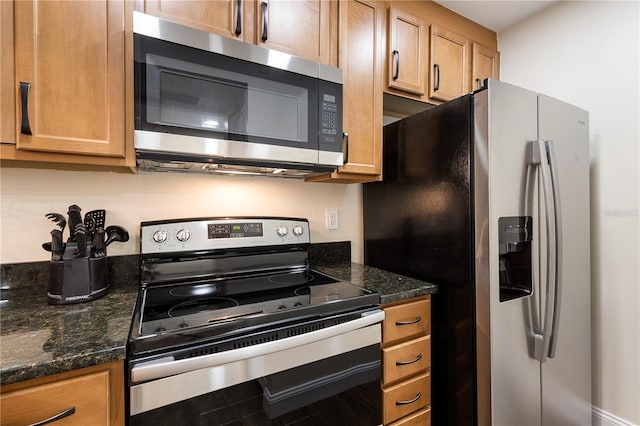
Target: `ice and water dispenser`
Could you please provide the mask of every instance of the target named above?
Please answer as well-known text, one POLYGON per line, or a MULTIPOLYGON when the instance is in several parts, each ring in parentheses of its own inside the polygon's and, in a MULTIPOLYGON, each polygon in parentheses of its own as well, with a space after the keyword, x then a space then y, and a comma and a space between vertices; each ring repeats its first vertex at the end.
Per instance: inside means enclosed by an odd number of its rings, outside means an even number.
POLYGON ((499 300, 503 302, 527 296, 532 293, 532 218, 528 216, 521 216, 517 217, 502 217, 498 218, 499 232, 499 300))

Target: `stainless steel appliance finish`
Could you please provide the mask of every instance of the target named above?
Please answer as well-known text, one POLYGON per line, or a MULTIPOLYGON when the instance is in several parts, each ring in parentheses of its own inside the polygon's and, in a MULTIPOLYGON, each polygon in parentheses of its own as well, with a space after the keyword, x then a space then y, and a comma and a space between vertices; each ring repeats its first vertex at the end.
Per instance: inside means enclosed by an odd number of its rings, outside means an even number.
POLYGON ((433 297, 433 423, 495 425, 591 425, 590 271, 588 113, 564 102, 505 83, 489 80, 487 88, 385 127, 384 182, 364 185, 365 263, 437 283, 439 293, 433 297), (400 256, 394 256, 397 244, 405 246, 400 256))
POLYGON ((138 165, 141 169, 176 172, 247 174, 299 178, 332 171, 343 164, 342 141, 342 70, 287 54, 201 31, 134 11, 135 87, 136 113, 134 139, 138 165))
POLYGON ((264 412, 277 417, 358 386, 379 381, 381 328, 384 312, 379 306, 379 295, 364 288, 334 278, 309 268, 307 254, 310 241, 308 220, 292 218, 240 217, 236 218, 199 218, 146 222, 141 223, 141 288, 130 333, 128 371, 129 412, 132 424, 141 424, 161 417, 167 425, 176 419, 170 416, 193 404, 204 413, 221 407, 210 406, 217 399, 213 395, 252 381, 259 381, 264 388, 264 412), (212 395, 202 409, 194 402, 212 395))

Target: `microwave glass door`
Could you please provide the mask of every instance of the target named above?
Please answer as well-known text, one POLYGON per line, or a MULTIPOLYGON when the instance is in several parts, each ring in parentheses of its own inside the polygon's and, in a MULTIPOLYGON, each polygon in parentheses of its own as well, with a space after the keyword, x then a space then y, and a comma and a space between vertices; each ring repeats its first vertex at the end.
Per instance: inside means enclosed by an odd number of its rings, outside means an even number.
POLYGON ((318 124, 318 85, 317 79, 219 54, 142 36, 136 34, 136 129, 188 135, 227 140, 236 140, 266 144, 318 149, 318 140, 317 130, 318 124))

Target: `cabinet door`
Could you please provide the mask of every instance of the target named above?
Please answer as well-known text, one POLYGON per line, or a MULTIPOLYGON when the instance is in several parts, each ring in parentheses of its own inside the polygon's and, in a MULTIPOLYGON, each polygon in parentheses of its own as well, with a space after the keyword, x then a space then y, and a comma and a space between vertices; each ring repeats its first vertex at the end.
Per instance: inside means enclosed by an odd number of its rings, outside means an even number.
POLYGON ((16 100, 17 130, 17 149, 124 157, 125 132, 124 99, 125 85, 124 42, 124 2, 119 0, 74 2, 68 1, 15 1, 15 29, 16 87, 21 88, 16 100))
POLYGON ((13 5, 13 1, 0 1, 0 143, 15 143, 15 121, 14 58, 13 5))
POLYGON ((258 0, 256 13, 257 19, 256 38, 258 44, 273 49, 319 62, 330 64, 331 31, 330 12, 333 1, 321 0, 258 0))
POLYGON ((340 27, 339 64, 344 73, 344 86, 343 90, 344 102, 344 131, 349 134, 346 149, 346 164, 338 170, 345 173, 355 173, 375 176, 381 174, 382 120, 382 42, 383 8, 377 2, 358 0, 341 3, 340 18, 340 27))
POLYGON ((387 53, 388 69, 388 87, 394 88, 419 95, 423 95, 425 83, 424 67, 426 51, 425 50, 424 25, 421 19, 392 7, 389 10, 389 20, 388 33, 389 45, 387 53))
POLYGON ((468 39, 451 31, 435 25, 431 25, 430 68, 430 84, 429 97, 443 101, 451 100, 468 92, 468 76, 467 59, 469 44, 470 44, 468 39))
POLYGON ((158 17, 223 36, 235 38, 249 42, 254 41, 248 36, 253 33, 253 20, 247 20, 249 12, 243 11, 243 6, 251 6, 249 1, 235 0, 218 0, 214 1, 206 0, 145 0, 144 5, 144 12, 158 17))
POLYGON ((477 90, 483 88, 484 80, 488 78, 499 79, 499 53, 495 50, 474 42, 472 46, 472 90, 477 90))

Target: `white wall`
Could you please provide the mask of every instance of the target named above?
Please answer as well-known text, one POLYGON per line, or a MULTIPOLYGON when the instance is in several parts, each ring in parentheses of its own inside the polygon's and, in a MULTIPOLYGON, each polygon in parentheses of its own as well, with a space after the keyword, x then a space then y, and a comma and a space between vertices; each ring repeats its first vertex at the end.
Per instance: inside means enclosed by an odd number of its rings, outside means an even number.
POLYGON ((312 242, 352 241, 352 260, 360 262, 362 249, 361 184, 304 183, 300 180, 254 177, 242 177, 153 173, 141 173, 137 175, 114 173, 2 168, 0 172, 1 198, 0 231, 0 263, 9 263, 47 260, 50 256, 40 247, 50 236, 48 232, 56 226, 43 216, 50 211, 66 214, 68 205, 77 204, 85 212, 103 207, 107 212, 107 225, 122 225, 128 230, 131 238, 127 243, 114 243, 108 247, 109 255, 139 254, 139 227, 140 221, 189 217, 252 215, 287 216, 309 218, 312 242), (338 208, 340 229, 326 231, 324 217, 326 208, 338 208))
POLYGON ((624 2, 599 1, 573 2, 558 3, 498 34, 498 44, 501 55, 501 80, 523 86, 572 103, 590 112, 592 284, 592 327, 593 405, 628 422, 640 424, 640 231, 639 223, 640 163, 640 76, 639 67, 640 45, 640 3, 636 1, 624 2))

